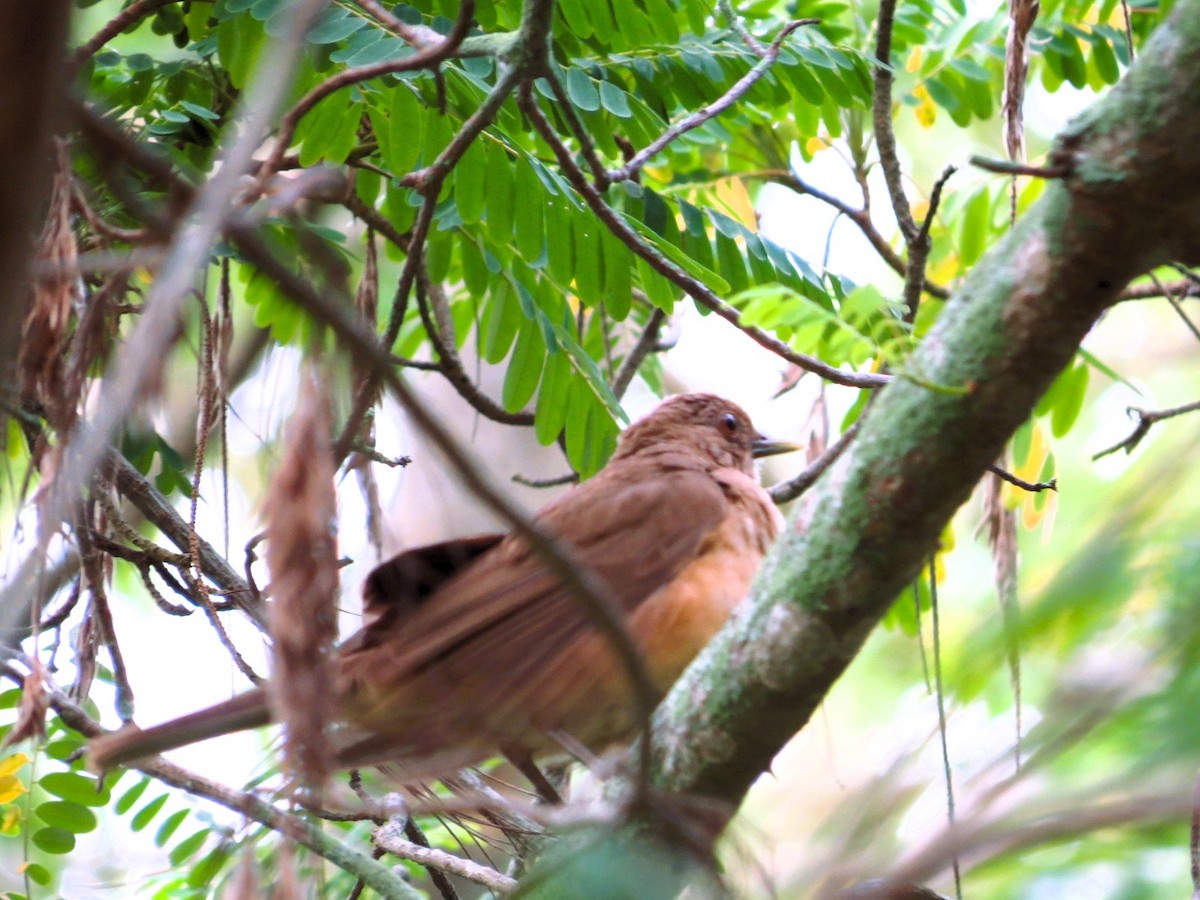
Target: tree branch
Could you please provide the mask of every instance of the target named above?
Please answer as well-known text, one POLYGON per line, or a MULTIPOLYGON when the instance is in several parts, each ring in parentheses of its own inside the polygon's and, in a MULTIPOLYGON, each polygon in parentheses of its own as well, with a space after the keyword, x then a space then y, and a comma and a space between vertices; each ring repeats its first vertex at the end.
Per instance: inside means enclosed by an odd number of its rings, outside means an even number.
POLYGON ((1011 232, 980 261, 915 353, 913 367, 934 382, 961 390, 933 390, 900 378, 880 392, 850 453, 837 461, 809 504, 797 511, 764 564, 750 602, 676 683, 656 716, 653 734, 656 784, 671 790, 702 793, 736 804, 786 741, 803 726, 882 616, 937 545, 940 532, 1057 374, 1069 363, 1086 332, 1130 279, 1170 259, 1200 260, 1200 180, 1195 178, 1195 148, 1200 142, 1200 114, 1187 98, 1200 95, 1200 0, 1177 4, 1122 82, 1059 136, 1058 149, 1078 161, 1070 177, 1047 184, 1043 195, 1011 232))

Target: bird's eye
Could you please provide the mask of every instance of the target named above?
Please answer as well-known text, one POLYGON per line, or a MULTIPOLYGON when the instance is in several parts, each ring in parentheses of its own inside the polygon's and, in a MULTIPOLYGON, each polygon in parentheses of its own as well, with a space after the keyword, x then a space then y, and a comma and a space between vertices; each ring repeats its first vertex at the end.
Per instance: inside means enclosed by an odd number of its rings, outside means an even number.
POLYGON ((720 426, 722 431, 728 435, 733 435, 737 433, 739 429, 739 423, 735 415, 731 413, 727 413, 720 419, 720 426))

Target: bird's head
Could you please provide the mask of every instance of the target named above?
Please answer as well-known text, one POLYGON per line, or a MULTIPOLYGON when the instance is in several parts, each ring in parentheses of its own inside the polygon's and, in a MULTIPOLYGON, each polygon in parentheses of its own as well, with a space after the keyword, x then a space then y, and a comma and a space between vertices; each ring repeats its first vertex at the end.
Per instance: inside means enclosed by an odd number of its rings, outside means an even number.
POLYGON ((647 416, 631 425, 621 436, 617 457, 639 454, 668 445, 682 445, 699 451, 712 460, 717 467, 737 468, 750 474, 754 473, 754 459, 802 449, 801 445, 768 439, 755 428, 748 414, 739 405, 713 394, 691 393, 669 397, 647 416))

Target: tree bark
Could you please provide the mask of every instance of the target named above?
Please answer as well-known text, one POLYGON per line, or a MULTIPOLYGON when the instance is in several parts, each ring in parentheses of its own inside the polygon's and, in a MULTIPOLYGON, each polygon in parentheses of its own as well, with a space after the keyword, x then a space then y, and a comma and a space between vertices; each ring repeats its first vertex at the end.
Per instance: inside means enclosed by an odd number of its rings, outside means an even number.
POLYGON ((1112 92, 1068 125, 1057 141, 1050 163, 1066 168, 1006 238, 981 259, 895 382, 883 389, 867 415, 853 449, 832 467, 798 511, 763 566, 751 600, 677 683, 656 714, 653 745, 656 783, 673 790, 707 795, 736 805, 790 737, 803 726, 896 597, 936 551, 940 533, 1099 317, 1130 279, 1168 261, 1200 262, 1200 44, 1200 0, 1182 0, 1144 48, 1138 61, 1112 92))

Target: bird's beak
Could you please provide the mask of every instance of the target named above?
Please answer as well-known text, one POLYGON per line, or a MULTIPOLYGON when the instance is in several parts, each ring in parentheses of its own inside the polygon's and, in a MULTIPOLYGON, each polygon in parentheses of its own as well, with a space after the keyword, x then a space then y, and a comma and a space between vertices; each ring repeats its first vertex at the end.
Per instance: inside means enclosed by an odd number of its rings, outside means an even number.
POLYGON ((751 444, 753 458, 757 459, 805 449, 804 445, 786 441, 773 440, 760 435, 751 444))

